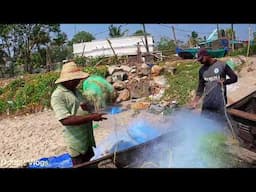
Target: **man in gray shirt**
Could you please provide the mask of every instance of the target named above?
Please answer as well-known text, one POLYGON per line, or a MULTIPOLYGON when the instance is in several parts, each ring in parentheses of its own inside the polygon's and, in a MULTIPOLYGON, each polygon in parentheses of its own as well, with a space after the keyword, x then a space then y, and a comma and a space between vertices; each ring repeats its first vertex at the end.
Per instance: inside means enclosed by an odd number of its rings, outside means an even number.
POLYGON ((191 104, 192 108, 196 108, 198 106, 200 98, 204 95, 202 109, 202 114, 208 114, 217 113, 224 117, 224 112, 225 104, 227 103, 227 99, 226 86, 227 85, 237 82, 237 76, 231 68, 226 64, 211 57, 205 48, 199 49, 197 60, 203 65, 199 71, 199 80, 198 87, 196 92, 196 96, 193 100, 191 104), (226 76, 229 76, 229 79, 226 79, 226 76))

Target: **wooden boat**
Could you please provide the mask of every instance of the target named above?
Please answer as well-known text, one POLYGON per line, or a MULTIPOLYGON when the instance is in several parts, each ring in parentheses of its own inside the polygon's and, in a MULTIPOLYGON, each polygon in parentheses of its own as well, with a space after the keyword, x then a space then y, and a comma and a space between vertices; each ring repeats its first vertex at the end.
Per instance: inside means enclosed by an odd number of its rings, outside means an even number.
POLYGON ((175 144, 173 141, 179 136, 177 131, 171 131, 165 134, 164 134, 146 142, 129 148, 118 152, 109 154, 97 159, 77 165, 72 168, 130 168, 128 167, 137 168, 141 168, 147 159, 144 159, 150 157, 150 155, 155 154, 158 152, 159 147, 158 146, 162 145, 164 143, 168 145, 169 146, 174 146, 175 144))
POLYGON ((238 101, 226 107, 227 108, 227 112, 230 117, 231 123, 234 129, 235 133, 239 140, 241 145, 246 148, 254 152, 256 152, 256 91, 255 91, 250 94, 246 96, 238 101))

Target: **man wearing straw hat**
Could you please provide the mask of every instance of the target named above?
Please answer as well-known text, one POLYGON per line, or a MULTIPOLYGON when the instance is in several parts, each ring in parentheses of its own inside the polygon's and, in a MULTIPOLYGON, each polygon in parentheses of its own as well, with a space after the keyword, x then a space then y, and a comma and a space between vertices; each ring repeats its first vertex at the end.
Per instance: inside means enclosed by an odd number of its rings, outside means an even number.
POLYGON ((64 64, 59 78, 56 81, 57 87, 53 93, 51 97, 51 105, 55 113, 57 119, 61 122, 64 127, 64 138, 68 146, 68 151, 72 158, 73 166, 90 160, 94 156, 94 152, 92 147, 96 147, 94 138, 93 131, 92 121, 100 121, 106 119, 106 118, 102 116, 105 113, 90 113, 86 106, 84 98, 80 92, 76 87, 79 85, 80 81, 85 79, 89 77, 89 74, 82 72, 77 66, 74 62, 69 62, 64 64))

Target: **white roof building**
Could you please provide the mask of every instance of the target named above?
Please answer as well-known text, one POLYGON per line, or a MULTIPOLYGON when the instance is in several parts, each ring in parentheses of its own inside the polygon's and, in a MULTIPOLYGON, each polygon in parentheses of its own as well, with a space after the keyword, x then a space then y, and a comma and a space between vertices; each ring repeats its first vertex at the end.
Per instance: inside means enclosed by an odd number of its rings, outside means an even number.
MULTIPOLYGON (((105 40, 94 40, 90 42, 88 42, 73 44, 73 54, 76 56, 94 57, 103 56, 114 56, 114 54, 107 39, 105 40)), ((139 43, 141 53, 145 53, 147 52, 145 44, 145 40, 144 36, 131 36, 129 37, 110 38, 108 39, 111 43, 111 45, 118 56, 137 55, 137 46, 139 43)), ((152 36, 147 36, 149 51, 151 54, 153 51, 153 46, 154 44, 152 36)))

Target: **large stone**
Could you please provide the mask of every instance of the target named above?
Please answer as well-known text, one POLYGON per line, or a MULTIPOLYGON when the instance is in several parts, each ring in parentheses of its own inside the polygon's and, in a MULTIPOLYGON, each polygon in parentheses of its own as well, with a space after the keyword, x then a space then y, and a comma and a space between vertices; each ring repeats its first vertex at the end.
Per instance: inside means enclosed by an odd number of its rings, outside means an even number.
POLYGON ((139 77, 146 76, 148 76, 150 74, 151 70, 151 69, 147 64, 143 63, 142 65, 138 66, 137 70, 138 74, 139 77))
POLYGON ((122 69, 120 67, 116 66, 110 66, 109 65, 108 70, 109 75, 111 75, 116 72, 118 71, 122 71, 122 69))
POLYGON ((167 85, 167 81, 165 77, 163 76, 156 76, 158 77, 153 77, 153 79, 154 83, 160 86, 161 87, 166 87, 167 85))
POLYGON ((130 66, 123 65, 119 68, 122 70, 126 72, 130 72, 132 68, 128 67, 130 66))
POLYGON ((123 81, 128 79, 128 74, 127 73, 122 71, 117 71, 119 72, 114 72, 114 74, 112 76, 113 82, 118 81, 116 80, 123 81))
POLYGON ((113 83, 113 81, 112 76, 108 76, 106 79, 109 83, 113 83))
POLYGON ((166 71, 170 74, 173 75, 175 74, 177 69, 175 68, 177 67, 168 66, 170 67, 166 67, 165 70, 166 71))
POLYGON ((136 69, 132 69, 131 72, 132 73, 136 73, 136 69))
POLYGON ((161 75, 162 71, 163 73, 164 68, 157 65, 155 65, 151 68, 151 72, 153 76, 157 76, 161 75))
POLYGON ((132 78, 127 86, 130 91, 131 95, 131 98, 138 99, 136 98, 146 97, 150 95, 150 86, 148 77, 147 79, 142 79, 134 78, 133 80, 132 78))
POLYGON ((121 81, 116 81, 113 85, 113 87, 117 90, 122 90, 126 88, 126 86, 125 82, 121 81))
POLYGON ((136 110, 141 110, 148 109, 150 107, 150 103, 148 102, 137 102, 131 105, 131 109, 136 110))
POLYGON ((149 75, 151 71, 150 68, 139 68, 138 70, 138 74, 140 77, 143 76, 148 76, 149 75))
POLYGON ((145 69, 144 68, 150 69, 150 67, 145 63, 144 62, 141 66, 141 68, 145 69))
POLYGON ((120 102, 129 100, 130 97, 130 93, 128 89, 125 89, 121 91, 120 90, 118 98, 116 99, 116 103, 120 103, 120 102))
POLYGON ((155 95, 159 93, 161 89, 161 88, 158 84, 154 84, 150 86, 152 96, 153 95, 155 95))
POLYGON ((160 89, 158 93, 154 95, 150 95, 149 98, 153 100, 157 100, 157 101, 161 99, 163 97, 165 90, 166 89, 160 89))

